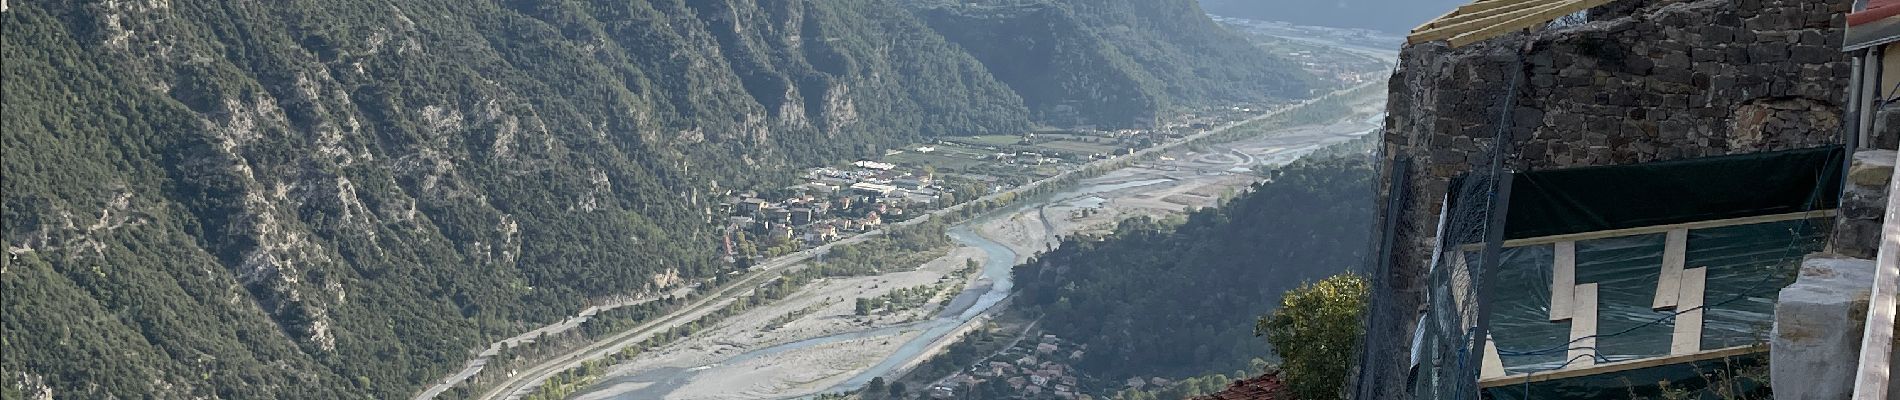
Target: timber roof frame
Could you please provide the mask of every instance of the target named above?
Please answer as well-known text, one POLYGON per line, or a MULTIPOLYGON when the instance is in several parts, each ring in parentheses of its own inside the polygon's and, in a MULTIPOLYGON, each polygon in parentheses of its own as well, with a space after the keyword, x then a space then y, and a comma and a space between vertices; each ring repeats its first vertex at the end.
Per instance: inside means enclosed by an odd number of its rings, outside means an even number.
POLYGON ((1446 39, 1451 47, 1458 47, 1496 37, 1511 32, 1530 28, 1549 23, 1561 17, 1607 4, 1614 0, 1477 0, 1459 7, 1414 29, 1407 37, 1407 45, 1446 39))

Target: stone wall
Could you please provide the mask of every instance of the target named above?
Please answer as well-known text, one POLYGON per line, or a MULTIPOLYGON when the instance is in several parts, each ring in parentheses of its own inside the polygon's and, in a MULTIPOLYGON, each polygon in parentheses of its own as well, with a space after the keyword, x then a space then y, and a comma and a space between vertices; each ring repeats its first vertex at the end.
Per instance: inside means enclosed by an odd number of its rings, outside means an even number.
POLYGON ((1872 142, 1871 147, 1890 150, 1900 149, 1900 103, 1886 105, 1877 111, 1873 119, 1872 142))
MULTIPOLYGON (((1414 44, 1402 49, 1400 66, 1391 79, 1384 148, 1388 162, 1403 155, 1414 163, 1398 210, 1401 225, 1388 279, 1393 289, 1387 315, 1414 315, 1420 307, 1440 201, 1452 177, 1489 165, 1491 144, 1503 128, 1506 166, 1515 171, 1634 163, 1812 147, 1838 143, 1850 64, 1839 50, 1846 0, 1806 1, 1764 0, 1645 1, 1625 0, 1592 11, 1590 22, 1509 35, 1454 49, 1441 42, 1414 44), (1516 97, 1509 118, 1502 118, 1505 95, 1516 97)), ((1378 382, 1404 382, 1406 355, 1402 351, 1372 364, 1384 366, 1368 377, 1378 382)), ((1383 385, 1381 399, 1404 398, 1396 385, 1383 385)), ((1410 338, 1409 330, 1372 333, 1381 338, 1410 338)))
POLYGON ((1838 210, 1837 222, 1830 236, 1828 251, 1843 256, 1874 260, 1877 254, 1881 232, 1888 203, 1889 187, 1896 165, 1895 150, 1862 150, 1854 153, 1854 159, 1846 175, 1846 183, 1838 210))

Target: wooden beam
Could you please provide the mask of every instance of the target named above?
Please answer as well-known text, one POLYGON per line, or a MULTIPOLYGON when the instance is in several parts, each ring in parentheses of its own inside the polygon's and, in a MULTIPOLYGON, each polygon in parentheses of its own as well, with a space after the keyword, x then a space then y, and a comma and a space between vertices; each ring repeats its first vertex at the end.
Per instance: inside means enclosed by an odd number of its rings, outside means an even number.
POLYGON ((1458 7, 1454 12, 1462 14, 1467 13, 1472 13, 1512 6, 1522 5, 1528 3, 1538 2, 1543 0, 1492 0, 1486 1, 1475 2, 1458 7))
POLYGON ((1459 12, 1456 8, 1428 21, 1414 28, 1410 33, 1417 33, 1432 28, 1437 21, 1455 16, 1459 12))
MULTIPOLYGON (((1576 241, 1647 234, 1662 233, 1677 229, 1691 230, 1815 218, 1830 218, 1836 215, 1836 209, 1812 211, 1692 222, 1598 231, 1506 240, 1503 246, 1507 248, 1546 244, 1567 241, 1576 241)), ((1483 247, 1481 242, 1462 245, 1466 251, 1478 251, 1483 247)))
POLYGON ((1461 7, 1455 11, 1454 15, 1431 22, 1427 25, 1432 28, 1451 26, 1466 22, 1473 21, 1532 8, 1545 6, 1544 0, 1496 0, 1480 3, 1475 3, 1461 7))
POLYGON ((1553 245, 1554 258, 1552 268, 1552 278, 1550 292, 1549 321, 1563 321, 1573 317, 1574 298, 1577 290, 1575 280, 1575 242, 1558 242, 1553 245))
POLYGON ((1686 245, 1688 229, 1674 229, 1667 233, 1658 284, 1653 300, 1652 309, 1660 310, 1677 308, 1678 291, 1682 281, 1682 273, 1686 260, 1686 245))
POLYGON ((1484 353, 1484 358, 1482 362, 1481 379, 1490 378, 1501 377, 1506 375, 1498 350, 1494 341, 1487 336, 1486 347, 1484 353))
MULTIPOLYGON (((1896 291, 1900 291, 1900 172, 1890 177, 1888 200, 1879 248, 1876 258, 1876 274, 1871 293, 1858 362, 1853 400, 1873 400, 1888 399, 1890 380, 1890 360, 1895 332, 1894 330, 1898 298, 1896 291)), ((1895 161, 1900 164, 1900 155, 1895 161)))
POLYGON ((1527 16, 1534 16, 1546 11, 1557 9, 1564 5, 1569 4, 1578 0, 1561 0, 1529 8, 1513 9, 1509 12, 1490 15, 1480 18, 1463 20, 1459 22, 1436 27, 1408 36, 1408 44, 1412 44, 1447 39, 1463 34, 1527 16))
POLYGON ((1541 382, 1612 373, 1676 364, 1680 364, 1745 355, 1767 351, 1763 346, 1739 346, 1727 348, 1707 351, 1686 355, 1674 355, 1648 358, 1601 364, 1590 368, 1567 369, 1527 375, 1511 375, 1497 378, 1481 379, 1479 385, 1481 389, 1541 382))
POLYGON ((1575 307, 1572 313, 1570 332, 1571 342, 1566 357, 1569 363, 1564 369, 1591 367, 1595 365, 1597 322, 1597 296, 1598 284, 1594 283, 1576 285, 1575 307))
POLYGON ((1683 355, 1701 352, 1701 341, 1703 333, 1703 309, 1707 267, 1700 267, 1680 271, 1680 295, 1676 302, 1680 310, 1686 310, 1676 315, 1670 355, 1683 355))
POLYGON ((1449 46, 1457 47, 1494 37, 1509 32, 1528 28, 1541 24, 1547 23, 1566 15, 1590 9, 1610 2, 1612 0, 1583 0, 1559 3, 1553 7, 1540 8, 1536 12, 1476 30, 1465 32, 1449 39, 1449 46))

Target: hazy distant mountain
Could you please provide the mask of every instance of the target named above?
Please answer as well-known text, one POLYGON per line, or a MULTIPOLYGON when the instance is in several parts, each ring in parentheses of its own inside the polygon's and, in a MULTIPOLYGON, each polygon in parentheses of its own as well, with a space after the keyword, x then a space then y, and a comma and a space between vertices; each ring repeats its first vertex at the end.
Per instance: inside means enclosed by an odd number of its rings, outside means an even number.
POLYGON ((968 0, 958 3, 921 4, 914 6, 932 28, 982 61, 992 74, 1019 94, 1036 122, 1056 126, 1138 127, 1148 125, 1169 109, 1186 106, 1225 105, 1304 95, 1310 87, 1310 77, 1294 66, 1251 47, 1243 38, 1214 24, 1193 1, 1120 0, 968 0))
POLYGON ((1286 21, 1298 24, 1348 28, 1363 28, 1395 33, 1407 32, 1427 20, 1437 17, 1458 6, 1470 2, 1463 0, 1199 0, 1209 14, 1254 19, 1286 21))

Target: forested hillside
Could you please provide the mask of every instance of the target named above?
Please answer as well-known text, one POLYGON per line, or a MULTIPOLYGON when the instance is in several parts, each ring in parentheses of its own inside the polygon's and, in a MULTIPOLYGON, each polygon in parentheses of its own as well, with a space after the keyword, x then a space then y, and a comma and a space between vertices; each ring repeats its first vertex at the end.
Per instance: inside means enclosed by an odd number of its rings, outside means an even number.
POLYGON ((1011 131, 1027 126, 1020 100, 979 65, 896 7, 876 1, 519 1, 405 0, 373 3, 208 1, 22 2, 5 12, 4 190, 6 387, 21 381, 70 397, 399 398, 444 373, 489 341, 573 313, 588 299, 639 292, 727 267, 716 261, 706 202, 721 189, 780 183, 791 166, 848 159, 932 134, 1011 131))
POLYGON ((1020 93, 1034 120, 1047 125, 1122 128, 1151 126, 1165 112, 1179 108, 1265 101, 1308 95, 1312 82, 1303 71, 1254 48, 1243 38, 1212 23, 1197 4, 1187 1, 1115 0, 978 0, 949 4, 926 0, 912 5, 930 26, 981 60, 996 77, 1020 93))
POLYGON ((1370 247, 1375 194, 1371 157, 1360 151, 1343 151, 1331 156, 1310 157, 1274 172, 1277 177, 1217 208, 1192 212, 1183 221, 1127 220, 1105 237, 1067 237, 1060 247, 1016 268, 1020 299, 1014 306, 1040 318, 1040 326, 1050 333, 1088 346, 1078 369, 1102 382, 1118 382, 1132 376, 1182 377, 1247 369, 1253 358, 1272 358, 1266 342, 1252 335, 1255 318, 1277 306, 1283 291, 1358 267, 1370 247))
MULTIPOLYGON (((1024 90, 995 78, 992 69, 899 5, 875 0, 593 0, 183 1, 15 1, 0 17, 0 59, 4 59, 0 227, 6 247, 0 273, 3 391, 77 398, 405 398, 493 341, 572 314, 593 300, 647 292, 732 268, 717 258, 711 200, 729 190, 780 187, 799 167, 846 161, 935 135, 1019 132, 1032 126, 1024 90)), ((1305 93, 1277 76, 1210 75, 1191 85, 1289 85, 1270 94, 1305 93)), ((1204 52, 1200 46, 1153 51, 1204 52)))

